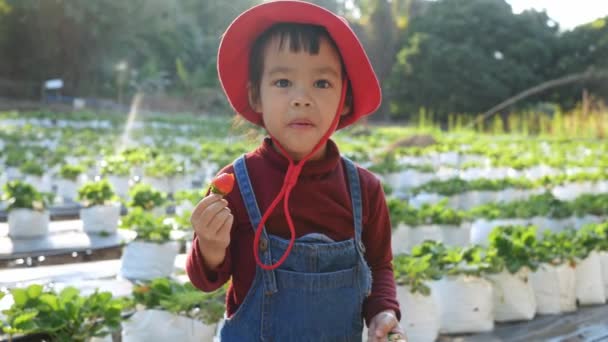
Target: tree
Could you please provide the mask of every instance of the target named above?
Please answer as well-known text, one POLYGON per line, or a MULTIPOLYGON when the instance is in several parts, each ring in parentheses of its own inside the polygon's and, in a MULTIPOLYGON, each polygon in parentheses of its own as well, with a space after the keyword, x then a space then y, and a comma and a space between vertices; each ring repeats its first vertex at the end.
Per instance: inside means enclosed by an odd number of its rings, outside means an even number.
POLYGON ((405 33, 405 46, 397 53, 397 61, 389 82, 389 89, 395 99, 391 104, 391 112, 400 118, 418 112, 421 107, 435 113, 436 117, 444 118, 450 113, 480 113, 507 98, 546 79, 548 67, 554 63, 558 29, 544 12, 527 11, 519 15, 514 15, 509 5, 503 0, 439 0, 429 5, 426 13, 415 17, 410 21, 405 33))
MULTIPOLYGON (((608 70, 608 16, 589 23, 581 25, 570 31, 565 32, 560 38, 558 53, 559 58, 553 71, 555 77, 572 73, 577 73, 592 70, 608 70)), ((608 99, 608 87, 605 80, 598 79, 585 82, 581 82, 573 86, 565 87, 554 93, 552 99, 561 103, 567 108, 571 108, 575 106, 577 102, 580 102, 583 89, 587 89, 591 93, 604 99, 608 99)))

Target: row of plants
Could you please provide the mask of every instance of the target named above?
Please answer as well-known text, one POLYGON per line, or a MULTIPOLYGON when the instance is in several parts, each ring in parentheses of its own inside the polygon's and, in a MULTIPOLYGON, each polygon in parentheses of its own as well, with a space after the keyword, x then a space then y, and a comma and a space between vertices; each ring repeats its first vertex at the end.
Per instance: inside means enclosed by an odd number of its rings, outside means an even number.
POLYGON ((388 196, 387 203, 394 229, 401 223, 413 226, 428 224, 437 224, 458 225, 464 221, 471 221, 477 219, 486 219, 490 220, 497 219, 543 217, 558 219, 574 216, 580 217, 585 215, 608 216, 608 194, 584 194, 571 201, 561 201, 549 192, 532 196, 527 200, 521 201, 490 203, 475 207, 469 211, 457 210, 449 207, 446 198, 435 204, 424 204, 418 209, 411 206, 407 201, 388 196))
MULTIPOLYGON (((449 152, 465 155, 478 155, 488 158, 492 165, 500 167, 504 166, 520 169, 542 164, 558 168, 578 166, 585 167, 603 167, 607 165, 608 145, 597 141, 567 141, 563 139, 524 139, 513 135, 503 136, 482 136, 471 134, 440 134, 430 131, 434 143, 426 147, 399 147, 387 151, 386 147, 399 140, 404 136, 417 134, 421 132, 407 128, 375 127, 366 129, 363 134, 354 129, 338 132, 335 137, 345 154, 360 162, 371 162, 374 168, 383 173, 411 168, 423 171, 430 171, 431 164, 417 163, 409 165, 401 165, 397 162, 401 156, 422 156, 449 152), (354 138, 348 136, 355 133, 354 138)), ((226 153, 216 151, 225 149, 228 155, 234 155, 230 151, 234 142, 225 138, 242 135, 240 131, 227 131, 229 126, 228 118, 208 118, 194 119, 190 117, 184 122, 192 128, 192 132, 182 134, 179 119, 173 126, 170 120, 165 120, 166 126, 129 130, 129 137, 136 139, 140 146, 154 146, 169 154, 183 148, 186 156, 196 157, 191 151, 192 145, 175 142, 179 139, 199 145, 212 142, 212 148, 201 147, 201 152, 205 159, 220 164, 227 160, 232 162, 233 158, 222 158, 226 153), (178 137, 174 134, 176 130, 180 131, 178 137), (175 137, 167 140, 167 136, 175 137), (211 155, 207 156, 209 149, 211 155)), ((49 135, 54 137, 59 147, 73 148, 87 146, 90 151, 105 151, 105 155, 111 155, 115 148, 103 142, 108 140, 119 141, 124 129, 101 133, 95 130, 69 129, 58 131, 47 128, 38 128, 31 126, 23 127, 5 127, 0 133, 0 138, 9 142, 9 147, 23 146, 23 141, 45 140, 49 135)), ((458 167, 469 167, 480 166, 478 162, 465 162, 458 167)), ((259 141, 252 143, 245 143, 244 150, 248 150, 259 141)), ((158 118, 154 118, 156 123, 161 123, 158 118)))
MULTIPOLYGON (((205 293, 197 289, 190 282, 182 283, 166 278, 156 278, 150 281, 134 284, 130 297, 113 297, 112 292, 98 291, 88 295, 81 294, 79 290, 73 287, 67 287, 58 292, 53 287, 36 284, 23 288, 14 288, 4 292, 0 291, 0 299, 8 294, 14 303, 0 314, 0 332, 10 339, 22 335, 44 334, 53 341, 62 342, 87 342, 96 337, 104 337, 123 330, 123 341, 134 341, 134 330, 139 329, 139 334, 154 328, 154 324, 164 323, 147 320, 147 326, 142 327, 133 321, 141 319, 141 315, 151 310, 158 310, 168 314, 164 317, 170 320, 174 317, 186 318, 191 321, 190 329, 196 324, 214 327, 222 318, 225 308, 224 303, 226 288, 221 288, 211 293, 205 293)), ((162 336, 153 336, 148 337, 162 340, 162 336)))
POLYGON ((490 234, 487 246, 450 247, 435 241, 426 241, 414 247, 411 253, 396 255, 393 262, 398 289, 398 300, 408 312, 416 312, 416 315, 405 315, 404 322, 408 327, 408 336, 415 340, 436 340, 438 333, 473 333, 493 330, 494 321, 502 322, 531 320, 538 314, 557 314, 575 311, 578 305, 605 304, 608 296, 608 222, 588 225, 577 231, 570 229, 557 233, 545 231, 540 237, 535 226, 504 226, 495 228, 490 234))
POLYGON ((453 178, 445 180, 433 180, 410 190, 411 194, 428 193, 435 193, 445 196, 451 196, 470 191, 499 191, 512 188, 515 189, 527 189, 548 188, 571 183, 590 182, 608 181, 608 170, 598 170, 594 172, 583 172, 568 174, 558 174, 545 176, 535 180, 531 180, 523 177, 519 178, 514 178, 492 179, 483 178, 471 180, 466 180, 459 178, 453 178))

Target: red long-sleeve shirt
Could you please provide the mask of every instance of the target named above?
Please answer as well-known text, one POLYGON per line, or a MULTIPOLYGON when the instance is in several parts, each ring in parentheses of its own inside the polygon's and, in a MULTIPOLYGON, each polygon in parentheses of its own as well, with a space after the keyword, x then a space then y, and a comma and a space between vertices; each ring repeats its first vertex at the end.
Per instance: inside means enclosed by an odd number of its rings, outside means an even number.
MULTIPOLYGON (((328 140, 326 157, 321 160, 306 162, 290 197, 289 206, 297 237, 315 232, 324 234, 336 241, 346 240, 354 237, 353 213, 346 171, 340 160, 339 150, 333 141, 328 140)), ((186 262, 186 271, 193 285, 202 290, 208 292, 218 289, 232 277, 232 282, 227 295, 227 313, 230 317, 243 301, 254 279, 256 266, 253 250, 254 231, 248 217, 239 189, 235 184, 234 190, 225 197, 234 216, 230 244, 226 251, 225 260, 213 271, 204 265, 196 236, 186 262)), ((391 237, 391 227, 388 210, 380 181, 369 171, 358 167, 362 192, 363 214, 362 240, 366 248, 365 258, 372 272, 372 293, 364 302, 363 314, 368 323, 378 313, 384 310, 394 310, 400 318, 399 304, 396 299, 396 292, 392 264, 391 237)), ((246 155, 246 165, 262 216, 281 189, 288 164, 287 159, 274 149, 270 139, 266 138, 260 147, 246 155)), ((281 201, 269 217, 265 225, 268 233, 289 239, 290 233, 281 201)), ((219 172, 234 173, 233 166, 229 165, 219 172)))

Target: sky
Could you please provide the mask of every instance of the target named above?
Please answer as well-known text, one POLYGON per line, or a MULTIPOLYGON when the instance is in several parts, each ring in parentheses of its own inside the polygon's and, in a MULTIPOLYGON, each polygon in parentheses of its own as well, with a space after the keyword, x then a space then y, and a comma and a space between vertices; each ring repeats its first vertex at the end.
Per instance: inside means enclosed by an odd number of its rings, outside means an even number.
POLYGON ((515 14, 519 13, 526 9, 532 8, 538 10, 546 10, 549 17, 558 22, 562 30, 567 30, 601 17, 608 15, 608 0, 506 0, 512 7, 515 14))

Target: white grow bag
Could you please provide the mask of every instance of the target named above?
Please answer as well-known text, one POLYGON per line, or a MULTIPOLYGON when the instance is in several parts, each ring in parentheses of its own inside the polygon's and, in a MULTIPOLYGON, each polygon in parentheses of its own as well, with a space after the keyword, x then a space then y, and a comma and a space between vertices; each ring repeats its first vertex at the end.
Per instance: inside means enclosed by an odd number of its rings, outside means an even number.
POLYGON ((41 212, 29 209, 20 208, 11 210, 8 215, 9 236, 12 238, 31 238, 44 236, 48 234, 50 217, 48 211, 41 212))
POLYGON ((467 222, 463 222, 460 226, 450 225, 438 225, 441 232, 441 241, 446 245, 450 246, 465 247, 469 245, 470 241, 471 228, 471 224, 467 222))
POLYGON ((576 296, 580 305, 604 304, 606 302, 606 298, 601 270, 601 266, 599 253, 597 251, 593 251, 586 258, 579 262, 575 269, 576 273, 576 296))
POLYGON ((105 232, 111 234, 116 232, 120 215, 120 204, 118 203, 108 205, 98 205, 87 208, 80 209, 80 217, 83 223, 83 231, 87 233, 98 233, 105 232))
POLYGON ((493 288, 491 283, 484 279, 471 276, 447 276, 438 281, 432 283, 431 287, 432 295, 436 296, 440 315, 440 333, 450 334, 465 333, 487 332, 492 330, 494 326, 493 301, 493 288))
POLYGON ((604 286, 604 291, 607 298, 608 300, 608 252, 603 251, 599 253, 600 258, 601 270, 602 278, 604 286))
POLYGON ((400 254, 409 253, 409 233, 410 229, 407 225, 400 223, 392 232, 391 240, 392 252, 395 255, 400 254))
POLYGON ((574 268, 569 263, 556 266, 542 263, 536 271, 531 273, 530 278, 533 287, 537 305, 537 313, 542 314, 558 314, 576 311, 576 273, 574 268))
POLYGON ((129 183, 129 176, 124 176, 108 175, 107 178, 110 183, 112 186, 116 194, 122 198, 127 198, 130 184, 129 183))
POLYGON ((166 311, 158 310, 145 310, 137 311, 129 320, 122 322, 122 342, 140 342, 144 341, 149 342, 191 342, 212 341, 216 330, 217 324, 207 325, 202 322, 186 317, 173 314, 166 311))
POLYGON ((168 277, 173 272, 175 259, 178 253, 179 245, 176 241, 172 241, 160 244, 138 241, 133 241, 126 246, 121 257, 121 264, 120 275, 125 278, 129 279, 148 280, 160 277, 168 277))
POLYGON ((74 201, 77 197, 79 185, 79 182, 72 180, 61 178, 56 181, 57 191, 57 195, 61 197, 61 198, 65 200, 74 201))
POLYGON ((500 322, 530 320, 535 317, 536 309, 536 301, 533 287, 529 278, 530 270, 527 268, 522 268, 517 273, 513 274, 505 270, 498 274, 493 274, 487 276, 494 285, 493 294, 493 300, 495 320, 500 322))
POLYGON ((397 298, 400 304, 402 314, 401 327, 405 330, 410 341, 423 342, 434 342, 438 336, 440 323, 438 306, 435 299, 432 295, 426 296, 419 293, 411 293, 408 286, 397 286, 397 298))

